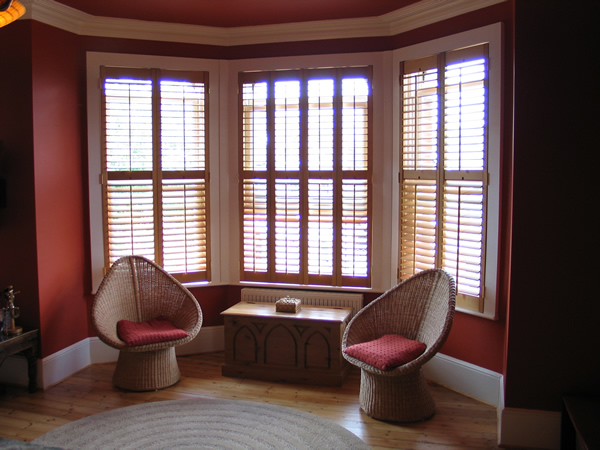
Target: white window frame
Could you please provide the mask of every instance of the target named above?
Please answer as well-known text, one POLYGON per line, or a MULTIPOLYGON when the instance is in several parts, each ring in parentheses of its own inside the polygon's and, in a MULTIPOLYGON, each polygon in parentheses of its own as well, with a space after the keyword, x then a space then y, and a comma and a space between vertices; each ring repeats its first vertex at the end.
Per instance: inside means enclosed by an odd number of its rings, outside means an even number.
MULTIPOLYGON (((228 243, 230 249, 229 257, 232 264, 222 270, 228 270, 230 284, 255 285, 274 287, 299 287, 303 289, 365 291, 382 292, 388 289, 394 284, 395 272, 392 263, 394 255, 390 242, 393 238, 394 224, 392 220, 393 198, 391 189, 394 183, 393 165, 384 163, 393 159, 392 137, 392 105, 389 94, 393 89, 391 62, 392 52, 372 52, 366 53, 336 54, 234 60, 227 63, 228 79, 227 115, 229 124, 238 124, 238 76, 239 72, 285 70, 304 68, 373 66, 372 84, 373 92, 373 144, 372 177, 373 200, 378 206, 373 208, 370 224, 372 228, 371 265, 371 288, 303 285, 290 284, 240 281, 239 218, 239 210, 231 211, 228 243)), ((229 143, 229 174, 238 174, 238 130, 230 126, 228 135, 229 143)), ((231 204, 238 206, 238 193, 228 192, 231 204)))
MULTIPOLYGON (((401 124, 400 101, 401 101, 400 72, 401 62, 425 57, 442 52, 450 51, 482 43, 488 43, 489 47, 488 154, 488 189, 485 274, 485 278, 483 282, 485 291, 483 311, 479 312, 457 307, 458 311, 491 319, 498 319, 497 290, 499 247, 500 180, 501 130, 502 98, 502 47, 503 25, 498 23, 396 50, 393 52, 394 88, 394 115, 397 126, 394 130, 394 166, 399 172, 401 165, 400 156, 401 124)), ((400 213, 398 206, 396 206, 393 220, 399 230, 400 213)), ((399 205, 400 185, 396 182, 395 193, 395 206, 399 205)))
MULTIPOLYGON (((209 73, 210 92, 219 92, 220 65, 219 61, 199 59, 123 54, 88 52, 86 56, 87 84, 87 110, 89 197, 89 212, 90 224, 92 293, 95 293, 104 275, 104 246, 102 213, 101 164, 101 95, 100 66, 114 66, 167 69, 174 70, 204 71, 209 73)), ((215 187, 209 191, 211 208, 209 225, 211 229, 210 244, 216 254, 211 255, 211 269, 213 282, 219 282, 221 277, 220 272, 221 262, 218 249, 214 245, 220 241, 219 200, 218 202, 219 180, 218 174, 211 180, 215 187)), ((207 170, 209 174, 217 174, 219 166, 219 153, 210 150, 219 147, 219 125, 217 120, 209 120, 209 140, 207 147, 209 166, 207 170)), ((219 95, 207 94, 208 108, 212 117, 219 117, 219 95)))

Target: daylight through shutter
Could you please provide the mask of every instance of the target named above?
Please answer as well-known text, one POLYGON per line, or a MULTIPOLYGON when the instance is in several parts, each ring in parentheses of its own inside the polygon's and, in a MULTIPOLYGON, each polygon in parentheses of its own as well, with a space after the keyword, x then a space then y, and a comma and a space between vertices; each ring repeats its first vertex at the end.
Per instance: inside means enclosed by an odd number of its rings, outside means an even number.
POLYGON ((343 277, 356 278, 367 278, 369 271, 370 250, 369 239, 369 219, 370 215, 369 188, 370 181, 369 160, 370 139, 369 130, 369 100, 370 88, 367 78, 349 75, 342 78, 342 125, 341 129, 342 137, 342 153, 341 157, 342 173, 342 180, 341 191, 342 195, 341 242, 341 271, 343 277))
POLYGON ((433 267, 442 267, 456 279, 459 306, 482 311, 485 250, 485 225, 487 190, 486 156, 487 152, 487 45, 481 45, 403 63, 402 86, 402 159, 401 184, 400 277, 404 280, 419 271, 433 267))
POLYGON ((194 75, 189 75, 183 80, 176 79, 172 74, 163 73, 163 77, 169 75, 168 79, 161 80, 161 134, 162 204, 163 264, 166 270, 172 273, 187 274, 206 272, 208 257, 207 206, 205 174, 206 164, 205 158, 206 128, 205 85, 203 81, 193 82, 189 81, 194 75))
POLYGON ((328 283, 333 284, 335 246, 334 237, 335 233, 334 208, 334 180, 333 175, 335 150, 334 145, 335 139, 334 116, 335 80, 330 72, 314 79, 309 79, 307 83, 307 135, 306 154, 308 170, 308 179, 307 192, 308 202, 307 215, 308 219, 307 228, 307 267, 309 283, 320 284, 328 283))
POLYGON ((323 285, 368 286, 370 282, 370 136, 371 105, 369 68, 323 69, 240 74, 241 114, 242 242, 242 276, 243 280, 323 285))
POLYGON ((204 73, 169 72, 153 70, 102 67, 104 119, 103 185, 105 227, 106 267, 120 257, 135 254, 154 260, 182 281, 208 280, 209 267, 207 182, 206 177, 206 82, 204 73))
POLYGON ((108 266, 122 256, 135 254, 154 259, 155 249, 154 199, 152 178, 153 156, 152 94, 153 84, 149 72, 139 73, 138 79, 107 77, 104 82, 105 114, 105 141, 104 164, 106 176, 105 185, 106 217, 107 235, 105 241, 107 261, 108 266))

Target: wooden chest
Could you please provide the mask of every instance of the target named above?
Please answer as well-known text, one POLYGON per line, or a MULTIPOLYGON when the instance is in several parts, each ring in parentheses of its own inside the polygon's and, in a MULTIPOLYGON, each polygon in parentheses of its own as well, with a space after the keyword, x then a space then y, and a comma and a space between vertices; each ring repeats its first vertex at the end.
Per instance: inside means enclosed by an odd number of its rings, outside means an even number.
POLYGON ((228 376, 300 383, 338 386, 342 384, 350 365, 341 355, 341 338, 351 314, 351 308, 344 308, 305 306, 297 313, 276 312, 274 303, 240 302, 222 313, 225 324, 225 363, 222 369, 223 375, 228 376))

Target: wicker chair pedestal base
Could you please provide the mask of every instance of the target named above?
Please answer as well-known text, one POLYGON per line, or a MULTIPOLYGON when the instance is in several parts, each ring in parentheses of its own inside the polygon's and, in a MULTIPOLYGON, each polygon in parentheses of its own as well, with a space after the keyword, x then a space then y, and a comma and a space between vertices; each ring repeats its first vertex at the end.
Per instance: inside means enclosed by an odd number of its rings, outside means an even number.
POLYGON ((435 404, 429 391, 421 369, 399 376, 381 376, 361 368, 360 405, 367 415, 376 419, 394 422, 416 422, 431 418, 435 412, 435 404))
POLYGON ((162 389, 176 384, 180 378, 180 373, 176 359, 175 347, 168 347, 168 348, 145 352, 135 352, 123 350, 119 351, 119 356, 113 379, 114 385, 124 390, 137 391, 148 391, 162 389))

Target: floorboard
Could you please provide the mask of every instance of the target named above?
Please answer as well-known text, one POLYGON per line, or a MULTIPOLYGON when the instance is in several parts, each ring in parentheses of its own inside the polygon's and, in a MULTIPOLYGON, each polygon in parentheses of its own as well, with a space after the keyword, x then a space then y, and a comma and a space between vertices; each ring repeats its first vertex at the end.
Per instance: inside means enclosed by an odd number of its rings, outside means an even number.
POLYGON ((115 363, 92 365, 59 384, 48 389, 31 394, 23 387, 7 386, 0 395, 0 437, 28 442, 57 427, 96 413, 146 402, 190 398, 201 396, 263 402, 295 408, 332 420, 357 435, 374 449, 497 449, 497 419, 496 408, 432 383, 430 387, 437 409, 435 416, 428 421, 411 424, 392 424, 372 419, 361 411, 358 402, 360 372, 354 367, 342 387, 327 387, 270 382, 248 379, 222 377, 221 372, 224 356, 222 352, 178 357, 182 378, 179 383, 165 390, 140 393, 126 392, 113 387, 111 379, 115 363))

